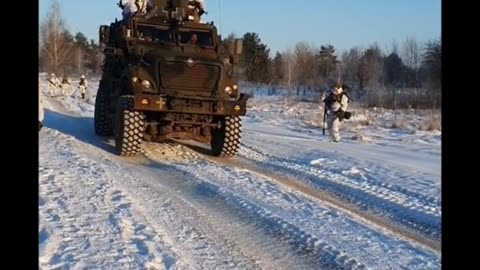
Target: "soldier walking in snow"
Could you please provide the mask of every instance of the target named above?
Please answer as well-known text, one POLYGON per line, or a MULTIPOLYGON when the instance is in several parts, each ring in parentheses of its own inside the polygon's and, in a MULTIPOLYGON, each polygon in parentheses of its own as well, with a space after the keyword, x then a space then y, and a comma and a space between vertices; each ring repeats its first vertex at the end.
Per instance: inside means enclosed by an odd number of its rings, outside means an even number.
POLYGON ((85 76, 85 75, 82 74, 80 78, 79 85, 79 87, 82 99, 85 99, 86 90, 88 86, 87 84, 87 80, 85 76))
POLYGON ((59 84, 59 80, 58 79, 53 72, 50 76, 49 80, 48 78, 49 85, 49 89, 50 95, 51 97, 55 97, 56 93, 56 89, 59 84))
MULTIPOLYGON (((38 97, 39 115, 39 131, 40 131, 44 124, 44 101, 43 94, 40 88, 40 86, 38 91, 39 95, 38 97)), ((40 81, 39 82, 40 84, 40 81)))
POLYGON ((69 77, 68 79, 68 75, 65 74, 63 77, 61 84, 62 92, 63 96, 67 96, 70 95, 71 85, 71 81, 69 77))
POLYGON ((339 131, 341 122, 345 119, 349 119, 351 114, 347 111, 349 99, 344 90, 344 85, 339 82, 333 88, 329 93, 328 96, 324 93, 322 94, 321 99, 325 104, 325 111, 327 120, 327 124, 328 130, 333 142, 339 142, 341 138, 339 131))

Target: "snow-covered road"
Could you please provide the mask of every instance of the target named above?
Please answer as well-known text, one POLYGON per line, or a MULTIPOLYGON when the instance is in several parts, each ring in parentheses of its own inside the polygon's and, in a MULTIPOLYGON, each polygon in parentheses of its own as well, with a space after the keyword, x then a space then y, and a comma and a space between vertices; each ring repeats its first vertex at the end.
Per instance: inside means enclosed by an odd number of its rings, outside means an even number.
POLYGON ((240 154, 233 159, 223 160, 210 156, 206 146, 192 142, 144 143, 145 154, 131 159, 112 154, 113 141, 95 136, 93 129, 93 110, 94 92, 87 101, 71 98, 46 98, 45 128, 40 132, 39 201, 40 268, 45 269, 441 269, 441 220, 440 145, 437 141, 393 140, 384 136, 368 143, 350 140, 347 136, 341 144, 332 144, 319 130, 279 119, 272 122, 271 115, 244 118, 244 130, 240 154))

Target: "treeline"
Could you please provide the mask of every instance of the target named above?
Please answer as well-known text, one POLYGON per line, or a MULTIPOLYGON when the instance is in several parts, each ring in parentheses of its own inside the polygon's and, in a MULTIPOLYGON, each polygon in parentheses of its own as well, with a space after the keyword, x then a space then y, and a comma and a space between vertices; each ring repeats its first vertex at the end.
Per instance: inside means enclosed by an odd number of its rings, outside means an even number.
MULTIPOLYGON (((355 47, 339 53, 333 44, 326 44, 316 47, 304 41, 299 42, 292 48, 271 55, 268 45, 262 42, 258 34, 253 32, 243 34, 243 52, 239 66, 235 71, 237 79, 246 83, 268 87, 271 94, 281 90, 286 91, 290 95, 305 95, 309 92, 317 94, 325 90, 339 79, 346 83, 357 101, 362 101, 369 106, 398 107, 439 107, 441 98, 441 43, 439 38, 421 44, 413 38, 407 38, 399 45, 393 41, 388 48, 383 49, 375 43, 366 48, 355 47)), ((88 40, 83 33, 72 34, 66 29, 66 25, 61 13, 58 0, 54 0, 46 17, 40 26, 39 65, 40 71, 53 72, 60 76, 64 73, 73 74, 100 74, 103 57, 100 46, 93 40, 88 40)), ((232 33, 222 41, 226 44, 238 36, 232 33)))
MULTIPOLYGON (((270 50, 266 44, 262 43, 258 34, 249 32, 243 35, 243 54, 240 67, 237 71, 238 79, 251 84, 260 84, 269 88, 269 93, 274 94, 279 89, 287 90, 290 95, 304 95, 308 92, 317 92, 325 91, 331 85, 339 79, 349 86, 350 90, 359 101, 364 101, 368 106, 399 107, 425 107, 440 106, 441 92, 441 43, 439 38, 421 44, 413 38, 407 37, 400 47, 397 43, 392 42, 390 48, 382 50, 378 44, 373 44, 364 49, 355 47, 343 52, 337 52, 335 45, 327 44, 316 47, 304 41, 298 43, 291 49, 275 53, 273 59, 270 55, 270 50)), ((233 33, 223 40, 228 42, 236 37, 233 33)))
POLYGON ((59 76, 66 74, 100 74, 103 59, 103 55, 99 44, 92 39, 88 40, 86 36, 80 32, 73 34, 66 29, 66 24, 61 14, 59 2, 54 0, 51 7, 44 20, 41 22, 39 31, 39 67, 40 71, 53 72, 59 76))

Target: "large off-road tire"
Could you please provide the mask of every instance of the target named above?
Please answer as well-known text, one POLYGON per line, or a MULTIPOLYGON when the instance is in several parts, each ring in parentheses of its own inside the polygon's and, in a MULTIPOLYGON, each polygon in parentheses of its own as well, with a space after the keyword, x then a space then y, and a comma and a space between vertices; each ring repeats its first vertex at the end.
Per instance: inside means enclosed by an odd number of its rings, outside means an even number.
POLYGON ((115 126, 114 130, 115 138, 115 148, 116 154, 123 156, 131 156, 142 153, 141 145, 143 138, 145 116, 143 112, 133 111, 133 96, 121 96, 118 101, 117 105, 117 109, 115 117, 115 126))
POLYGON ((94 125, 95 133, 99 136, 109 136, 113 135, 113 130, 112 121, 108 118, 109 112, 109 94, 106 88, 99 88, 97 94, 95 102, 94 121, 94 125))
POLYGON ((241 121, 240 117, 236 116, 231 116, 225 117, 221 120, 221 128, 212 130, 211 145, 212 154, 216 156, 223 157, 232 157, 237 154, 240 146, 241 134, 241 121))

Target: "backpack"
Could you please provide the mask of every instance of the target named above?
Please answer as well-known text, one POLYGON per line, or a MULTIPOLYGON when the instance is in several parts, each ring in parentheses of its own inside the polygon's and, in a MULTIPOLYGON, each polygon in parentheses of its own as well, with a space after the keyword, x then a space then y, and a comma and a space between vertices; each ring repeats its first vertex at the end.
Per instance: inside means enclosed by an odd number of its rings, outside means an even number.
POLYGON ((326 97, 326 100, 325 98, 324 102, 328 107, 335 101, 340 103, 344 95, 347 97, 348 103, 351 103, 351 99, 349 95, 344 91, 340 94, 341 95, 335 96, 333 93, 326 97))
MULTIPOLYGON (((325 113, 327 109, 327 107, 330 107, 333 102, 341 102, 342 99, 344 95, 347 97, 347 102, 350 103, 351 103, 351 99, 348 94, 344 91, 340 94, 336 98, 334 94, 330 94, 324 101, 325 105, 325 113)), ((352 115, 352 112, 348 111, 345 111, 342 117, 341 121, 344 119, 350 119, 352 115)))

